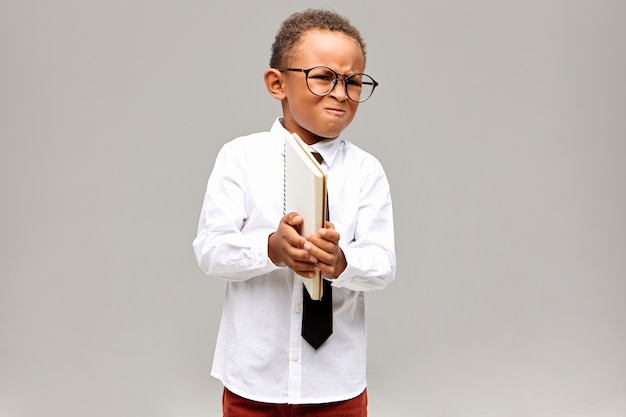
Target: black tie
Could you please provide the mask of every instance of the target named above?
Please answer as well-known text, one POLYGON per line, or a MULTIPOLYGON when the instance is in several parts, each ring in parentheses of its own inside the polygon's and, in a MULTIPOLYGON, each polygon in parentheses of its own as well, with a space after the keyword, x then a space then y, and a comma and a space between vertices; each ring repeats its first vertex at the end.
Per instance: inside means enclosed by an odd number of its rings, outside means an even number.
MULTIPOLYGON (((333 329, 332 306, 332 287, 330 281, 323 279, 323 293, 321 300, 312 300, 303 284, 303 306, 302 329, 301 335, 313 348, 318 349, 328 338, 332 333, 333 329)), ((311 153, 321 165, 323 160, 322 156, 316 152, 311 153)), ((326 220, 329 220, 328 201, 327 197, 326 220)))

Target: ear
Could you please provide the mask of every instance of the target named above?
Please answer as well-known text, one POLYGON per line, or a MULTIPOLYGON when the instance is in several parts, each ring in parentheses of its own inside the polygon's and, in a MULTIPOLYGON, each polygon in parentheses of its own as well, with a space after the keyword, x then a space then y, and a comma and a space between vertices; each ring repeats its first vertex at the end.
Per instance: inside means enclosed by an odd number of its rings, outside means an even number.
POLYGON ((283 100, 286 96, 283 74, 282 72, 276 69, 272 68, 268 68, 264 73, 264 79, 266 87, 268 91, 275 99, 279 100, 283 100))

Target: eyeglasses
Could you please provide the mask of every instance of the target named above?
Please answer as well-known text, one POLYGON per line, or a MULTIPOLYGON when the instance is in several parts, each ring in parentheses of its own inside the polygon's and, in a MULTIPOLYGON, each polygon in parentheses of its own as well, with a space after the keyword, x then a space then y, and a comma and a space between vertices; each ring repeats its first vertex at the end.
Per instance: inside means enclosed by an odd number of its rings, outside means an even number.
POLYGON ((360 73, 347 75, 339 74, 330 68, 323 66, 318 66, 306 69, 296 68, 276 68, 280 71, 302 72, 305 74, 307 87, 315 96, 326 96, 335 88, 340 76, 343 77, 343 84, 348 98, 353 101, 359 103, 366 101, 373 94, 374 90, 379 84, 371 77, 365 74, 360 73))

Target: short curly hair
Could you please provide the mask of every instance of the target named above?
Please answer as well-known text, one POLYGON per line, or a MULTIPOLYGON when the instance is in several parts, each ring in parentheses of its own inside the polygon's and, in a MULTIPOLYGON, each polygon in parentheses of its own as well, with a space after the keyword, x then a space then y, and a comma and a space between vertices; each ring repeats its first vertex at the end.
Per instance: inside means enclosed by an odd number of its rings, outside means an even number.
POLYGON ((358 29, 351 24, 348 19, 332 11, 319 9, 308 9, 302 12, 297 12, 293 14, 284 21, 276 36, 271 50, 270 67, 275 68, 283 67, 288 65, 290 60, 293 56, 292 52, 294 48, 299 42, 304 34, 310 30, 327 30, 340 32, 356 40, 359 44, 365 60, 366 54, 366 48, 365 43, 358 29))

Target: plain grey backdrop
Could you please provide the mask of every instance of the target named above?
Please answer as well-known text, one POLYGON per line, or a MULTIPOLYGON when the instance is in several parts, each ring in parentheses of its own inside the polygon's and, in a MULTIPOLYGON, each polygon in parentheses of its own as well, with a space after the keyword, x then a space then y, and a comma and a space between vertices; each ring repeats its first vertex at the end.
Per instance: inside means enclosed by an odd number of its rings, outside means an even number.
POLYGON ((275 32, 288 14, 309 7, 327 7, 346 15, 360 28, 370 48, 367 70, 381 85, 371 100, 363 104, 346 136, 381 159, 393 190, 399 277, 389 289, 368 294, 370 415, 374 417, 622 417, 626 412, 626 4, 621 0, 418 1, 294 1, 240 2, 117 0, 0 1, 0 417, 219 417, 222 387, 208 375, 225 284, 205 277, 196 265, 191 248, 206 182, 219 146, 236 136, 269 129, 281 107, 266 93, 262 78, 275 32))

